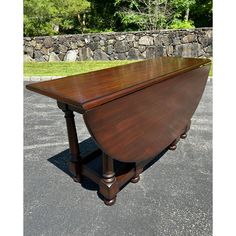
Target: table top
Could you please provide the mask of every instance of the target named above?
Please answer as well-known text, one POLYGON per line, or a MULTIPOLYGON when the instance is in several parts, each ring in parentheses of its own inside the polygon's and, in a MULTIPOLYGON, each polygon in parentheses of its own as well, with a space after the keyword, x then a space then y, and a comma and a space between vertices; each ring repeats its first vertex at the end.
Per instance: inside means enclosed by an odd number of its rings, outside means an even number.
POLYGON ((161 57, 155 59, 147 60, 97 71, 87 73, 78 75, 74 75, 63 78, 42 82, 35 83, 27 85, 27 89, 31 90, 55 99, 61 102, 76 106, 80 109, 84 111, 88 110, 113 100, 139 90, 177 75, 194 69, 206 64, 210 63, 210 59, 189 58, 167 57, 161 57))

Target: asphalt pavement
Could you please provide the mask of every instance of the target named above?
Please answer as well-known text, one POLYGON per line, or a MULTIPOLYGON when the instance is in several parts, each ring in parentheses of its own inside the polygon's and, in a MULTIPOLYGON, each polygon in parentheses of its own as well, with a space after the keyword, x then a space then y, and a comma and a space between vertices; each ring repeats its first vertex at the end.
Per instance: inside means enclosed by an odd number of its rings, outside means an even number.
MULTIPOLYGON (((97 195, 97 186, 88 181, 81 185, 74 182, 69 175, 66 163, 69 159, 68 143, 64 117, 63 113, 58 109, 55 100, 29 91, 24 90, 24 236, 31 236, 124 236, 130 235, 135 236, 205 236, 212 235, 212 79, 207 84, 203 97, 192 119, 192 124, 187 138, 179 142, 176 150, 167 152, 141 175, 141 180, 136 184, 129 184, 118 194, 116 204, 111 207, 106 206, 97 195)), ((81 115, 76 114, 76 123, 79 141, 82 142, 81 147, 83 153, 87 153, 95 147, 86 128, 81 115)))

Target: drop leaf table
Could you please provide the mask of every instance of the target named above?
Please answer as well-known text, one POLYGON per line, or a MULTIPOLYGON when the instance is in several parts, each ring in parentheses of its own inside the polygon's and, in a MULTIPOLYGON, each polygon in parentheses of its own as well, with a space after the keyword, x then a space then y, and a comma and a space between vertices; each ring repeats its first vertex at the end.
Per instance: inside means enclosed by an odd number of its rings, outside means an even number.
POLYGON ((99 193, 103 198, 105 205, 113 205, 121 188, 130 181, 134 183, 138 182, 145 165, 164 150, 175 150, 178 141, 182 138, 186 138, 190 125, 191 118, 199 103, 207 81, 210 65, 210 59, 167 57, 152 59, 78 75, 69 76, 64 78, 30 84, 25 87, 30 90, 57 100, 58 107, 64 112, 66 121, 71 156, 69 167, 75 181, 80 183, 85 176, 99 185, 99 193), (98 148, 85 157, 81 157, 74 118, 74 112, 82 114, 87 128, 98 148), (101 158, 102 165, 100 174, 89 168, 89 163, 96 158, 101 158), (115 162, 121 162, 125 167, 122 171, 115 167, 115 162))

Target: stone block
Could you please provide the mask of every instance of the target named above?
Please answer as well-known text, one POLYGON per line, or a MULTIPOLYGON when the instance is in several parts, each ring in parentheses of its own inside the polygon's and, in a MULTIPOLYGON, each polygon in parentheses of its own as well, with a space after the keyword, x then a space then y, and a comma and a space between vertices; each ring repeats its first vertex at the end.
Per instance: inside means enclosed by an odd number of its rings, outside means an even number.
POLYGON ((33 40, 31 41, 30 42, 30 46, 35 47, 37 43, 35 42, 37 41, 33 40))
POLYGON ((88 36, 84 38, 85 43, 87 44, 91 42, 91 40, 90 36, 88 36))
POLYGON ((83 41, 79 40, 77 42, 77 46, 79 47, 83 47, 85 45, 83 41))
POLYGON ((40 43, 36 43, 35 49, 38 50, 40 50, 42 48, 42 44, 40 43))
POLYGON ((176 37, 174 38, 173 39, 173 45, 180 45, 181 43, 180 39, 176 37))
POLYGON ((24 49, 24 53, 30 56, 31 57, 33 57, 34 50, 33 47, 31 47, 25 46, 24 49))
POLYGON ((125 60, 126 58, 126 57, 125 53, 118 53, 117 55, 117 59, 121 60, 125 60))
POLYGON ((103 51, 100 49, 98 49, 94 51, 94 60, 109 60, 109 58, 107 54, 103 51))
POLYGON ((78 51, 79 58, 81 61, 86 60, 92 60, 93 54, 92 50, 89 48, 80 48, 78 51))
POLYGON ((135 36, 132 34, 127 34, 126 39, 129 43, 130 40, 131 42, 135 41, 135 36))
POLYGON ((34 53, 34 57, 35 61, 42 62, 46 61, 44 57, 43 58, 43 54, 39 51, 35 51, 34 53))
POLYGON ((60 61, 60 59, 59 57, 55 52, 51 52, 49 56, 49 62, 53 62, 60 61))
POLYGON ((191 34, 184 36, 181 41, 183 43, 190 43, 196 41, 197 37, 195 34, 191 34))
POLYGON ((65 53, 69 50, 68 49, 67 47, 63 45, 59 45, 59 48, 60 52, 65 53))
POLYGON ((24 59, 23 57, 24 61, 25 62, 31 62, 36 61, 28 55, 24 55, 24 59))
POLYGON ((94 36, 96 37, 93 37, 94 42, 96 42, 100 41, 100 40, 99 36, 94 36))
POLYGON ((63 61, 65 56, 65 53, 59 53, 58 56, 61 61, 63 61))
POLYGON ((117 41, 114 46, 116 52, 119 53, 127 52, 129 50, 129 46, 127 41, 117 41))
POLYGON ((159 36, 155 36, 154 39, 154 45, 157 46, 161 46, 162 44, 161 40, 159 36))
POLYGON ((43 43, 46 48, 52 47, 54 40, 50 37, 46 37, 43 43))
POLYGON ((128 55, 127 59, 134 60, 140 59, 143 58, 142 55, 141 55, 139 50, 134 48, 131 48, 128 53, 128 55))
POLYGON ((189 44, 177 45, 175 49, 174 55, 176 56, 189 57, 198 57, 198 52, 200 45, 196 44, 198 43, 192 43, 194 44, 189 44))
POLYGON ((117 41, 114 39, 109 39, 107 42, 108 45, 112 45, 117 41))
POLYGON ((141 53, 145 51, 146 47, 147 46, 139 46, 138 48, 141 53))
POLYGON ((100 40, 99 42, 100 46, 104 46, 105 45, 105 41, 104 40, 100 40))
POLYGON ((99 42, 92 42, 87 46, 93 51, 99 48, 100 46, 99 47, 99 42))
POLYGON ((172 45, 168 46, 166 48, 166 55, 168 56, 172 56, 173 54, 173 52, 174 50, 172 45))
POLYGON ((73 50, 77 49, 77 47, 78 47, 76 42, 71 42, 70 44, 70 48, 73 50))
POLYGON ((108 55, 111 55, 113 52, 113 46, 112 45, 108 45, 105 50, 108 55))
POLYGON ((66 54, 64 58, 64 61, 76 61, 77 56, 78 52, 77 50, 69 50, 66 54))
POLYGON ((139 45, 144 45, 148 46, 153 45, 153 37, 149 36, 144 36, 140 38, 139 41, 139 45))
POLYGON ((162 43, 162 45, 166 46, 171 44, 171 40, 172 42, 171 37, 170 39, 168 35, 164 35, 160 37, 160 39, 162 43))
POLYGON ((40 50, 42 54, 47 55, 49 54, 49 49, 44 47, 40 50))
POLYGON ((205 52, 211 54, 212 54, 212 45, 210 45, 205 48, 204 49, 205 52))
POLYGON ((150 46, 152 47, 147 47, 146 52, 145 50, 146 54, 146 59, 153 58, 155 58, 163 55, 163 47, 161 46, 150 46))
POLYGON ((126 35, 118 35, 114 37, 117 39, 115 40, 121 41, 125 39, 126 37, 126 35))

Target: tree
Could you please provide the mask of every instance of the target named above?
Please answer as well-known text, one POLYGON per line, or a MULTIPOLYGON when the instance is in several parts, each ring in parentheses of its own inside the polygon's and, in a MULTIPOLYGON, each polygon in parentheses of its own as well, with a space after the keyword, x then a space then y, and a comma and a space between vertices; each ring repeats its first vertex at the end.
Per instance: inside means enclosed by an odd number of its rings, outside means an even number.
POLYGON ((194 3, 195 5, 195 0, 171 0, 172 7, 175 13, 174 13, 173 17, 176 18, 184 18, 183 20, 187 21, 189 20, 189 16, 190 8, 194 3))
POLYGON ((90 9, 89 22, 90 30, 94 32, 107 31, 111 31, 119 29, 119 20, 115 15, 117 8, 115 5, 115 0, 108 0, 104 1, 98 0, 88 0, 91 4, 90 9))
POLYGON ((130 27, 135 27, 142 30, 154 30, 162 28, 165 28, 171 16, 171 9, 168 0, 115 0, 115 5, 120 6, 120 10, 115 13, 121 18, 121 22, 127 27, 132 26, 130 27))
POLYGON ((57 10, 57 14, 53 20, 53 22, 58 24, 60 28, 60 32, 65 33, 72 33, 76 31, 78 32, 82 32, 83 33, 86 26, 86 15, 89 11, 90 3, 84 0, 51 0, 57 10))
POLYGON ((190 18, 189 16, 191 7, 195 4, 195 0, 171 0, 171 5, 173 13, 172 17, 172 21, 169 25, 168 28, 178 29, 181 28, 194 28, 194 23, 190 18))
POLYGON ((195 4, 195 0, 115 0, 115 5, 119 6, 119 10, 115 13, 121 18, 121 22, 125 25, 125 28, 131 28, 134 30, 154 30, 166 28, 190 28, 194 27, 193 22, 190 18, 190 11, 191 7, 195 4))
POLYGON ((52 1, 48 0, 43 1, 41 0, 24 0, 24 35, 28 36, 33 35, 45 35, 49 34, 50 36, 53 32, 53 29, 51 23, 51 19, 56 13, 56 9, 53 5, 52 1))
POLYGON ((196 0, 195 4, 193 4, 190 8, 190 18, 193 20, 196 27, 211 27, 212 25, 212 0, 196 0))
POLYGON ((86 25, 86 14, 90 6, 89 2, 85 0, 31 0, 24 0, 24 35, 28 36, 51 35, 61 33, 68 33, 83 32, 86 25))
POLYGON ((31 36, 49 35, 60 34, 68 34, 88 32, 120 31, 143 30, 154 30, 166 28, 190 28, 197 27, 212 26, 212 0, 105 0, 107 1, 96 0, 24 0, 24 36, 31 36))

